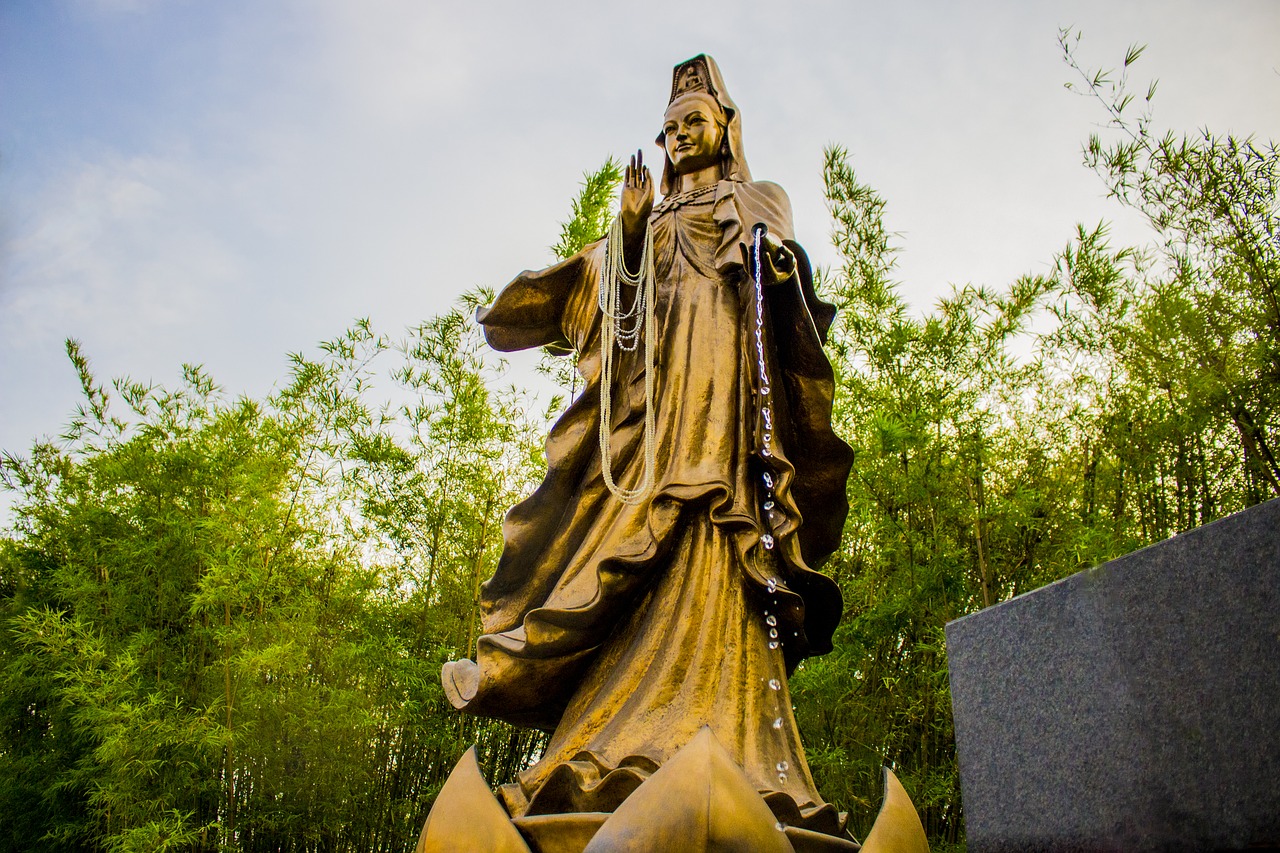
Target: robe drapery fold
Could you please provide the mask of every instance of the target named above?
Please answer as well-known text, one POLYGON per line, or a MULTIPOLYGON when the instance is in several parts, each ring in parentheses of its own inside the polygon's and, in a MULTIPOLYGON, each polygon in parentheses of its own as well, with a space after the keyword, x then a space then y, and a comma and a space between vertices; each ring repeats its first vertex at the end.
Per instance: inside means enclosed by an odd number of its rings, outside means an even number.
POLYGON ((853 453, 830 429, 834 375, 821 347, 835 310, 815 295, 808 260, 793 238, 789 200, 776 184, 723 180, 711 192, 669 197, 652 214, 657 284, 655 364, 644 365, 644 347, 615 355, 611 467, 619 486, 632 488, 641 479, 645 370, 654 371, 658 450, 654 492, 638 506, 622 505, 603 485, 599 445, 600 313, 597 303, 603 240, 545 271, 521 273, 478 318, 492 347, 505 351, 541 346, 577 351, 586 387, 552 429, 547 442, 548 474, 536 491, 510 511, 504 524, 504 550, 495 574, 482 588, 483 629, 475 665, 463 660, 445 667, 445 689, 456 708, 555 731, 543 758, 504 794, 516 813, 556 798, 554 780, 580 773, 646 775, 707 724, 764 791, 781 791, 809 811, 822 807, 806 766, 785 689, 786 674, 805 656, 827 652, 843 606, 836 584, 813 569, 837 547, 847 510, 845 487, 853 453), (772 415, 772 454, 761 455, 761 385, 755 332, 755 288, 742 267, 743 251, 757 222, 793 250, 798 262, 794 276, 766 288, 763 335, 772 415), (775 484, 769 496, 761 483, 766 470, 775 484))

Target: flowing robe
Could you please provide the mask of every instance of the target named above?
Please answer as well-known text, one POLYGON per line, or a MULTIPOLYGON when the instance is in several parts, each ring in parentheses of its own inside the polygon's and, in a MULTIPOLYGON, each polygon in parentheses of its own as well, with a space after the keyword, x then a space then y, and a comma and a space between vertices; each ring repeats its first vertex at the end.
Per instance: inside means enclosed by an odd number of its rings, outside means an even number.
POLYGON ((806 813, 826 812, 811 780, 792 714, 785 677, 804 656, 826 652, 843 604, 834 582, 809 568, 836 548, 847 509, 844 490, 852 452, 830 429, 833 376, 820 344, 834 311, 815 297, 806 256, 792 241, 790 203, 777 185, 724 180, 709 191, 668 197, 654 209, 656 355, 653 365, 644 364, 644 347, 615 356, 611 466, 620 487, 636 486, 642 472, 645 370, 655 371, 657 467, 651 498, 631 507, 615 499, 603 484, 599 444, 600 320, 598 293, 603 241, 544 271, 522 273, 479 318, 494 348, 573 347, 587 387, 551 431, 547 444, 548 474, 534 494, 511 510, 504 525, 505 552, 482 593, 483 633, 467 677, 445 668, 445 689, 455 707, 554 731, 543 758, 503 791, 512 814, 609 810, 706 724, 763 791, 785 796, 806 813), (755 287, 743 270, 741 248, 759 222, 797 254, 796 274, 767 288, 758 345, 755 287), (760 452, 770 427, 770 454, 760 452))

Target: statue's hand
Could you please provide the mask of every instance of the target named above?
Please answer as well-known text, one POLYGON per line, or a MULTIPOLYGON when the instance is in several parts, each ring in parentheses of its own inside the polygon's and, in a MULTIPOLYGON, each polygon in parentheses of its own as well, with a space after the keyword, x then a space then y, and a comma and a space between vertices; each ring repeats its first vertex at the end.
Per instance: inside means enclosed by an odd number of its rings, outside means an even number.
MULTIPOLYGON (((785 281, 793 275, 796 269, 796 259, 794 253, 779 241, 772 234, 766 233, 761 242, 761 275, 762 283, 767 286, 785 281)), ((753 280, 755 273, 754 250, 751 244, 741 243, 740 248, 743 260, 743 265, 748 277, 753 280)))
POLYGON ((621 194, 620 209, 624 238, 629 250, 633 243, 638 246, 642 241, 645 226, 652 211, 654 199, 654 187, 648 168, 644 166, 642 151, 637 151, 626 168, 621 194))

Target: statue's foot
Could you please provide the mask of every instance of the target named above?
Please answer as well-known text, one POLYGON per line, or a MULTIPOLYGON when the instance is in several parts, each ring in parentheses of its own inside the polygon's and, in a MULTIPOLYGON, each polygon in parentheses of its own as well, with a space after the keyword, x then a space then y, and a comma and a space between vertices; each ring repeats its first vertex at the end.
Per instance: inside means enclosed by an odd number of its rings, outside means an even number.
POLYGON ((480 680, 480 669, 476 663, 468 659, 445 662, 441 672, 442 685, 446 696, 455 709, 463 710, 477 694, 480 680))

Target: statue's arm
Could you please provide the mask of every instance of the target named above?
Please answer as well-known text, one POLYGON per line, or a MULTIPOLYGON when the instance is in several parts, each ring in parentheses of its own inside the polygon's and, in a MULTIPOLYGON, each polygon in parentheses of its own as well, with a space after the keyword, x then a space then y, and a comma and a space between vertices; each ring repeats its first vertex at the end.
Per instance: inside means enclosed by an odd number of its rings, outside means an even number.
POLYGON ((488 343, 497 350, 506 352, 542 346, 557 351, 583 350, 598 323, 596 284, 603 245, 603 239, 588 246, 568 259, 543 270, 522 272, 503 289, 492 304, 477 310, 476 319, 481 325, 488 343))

